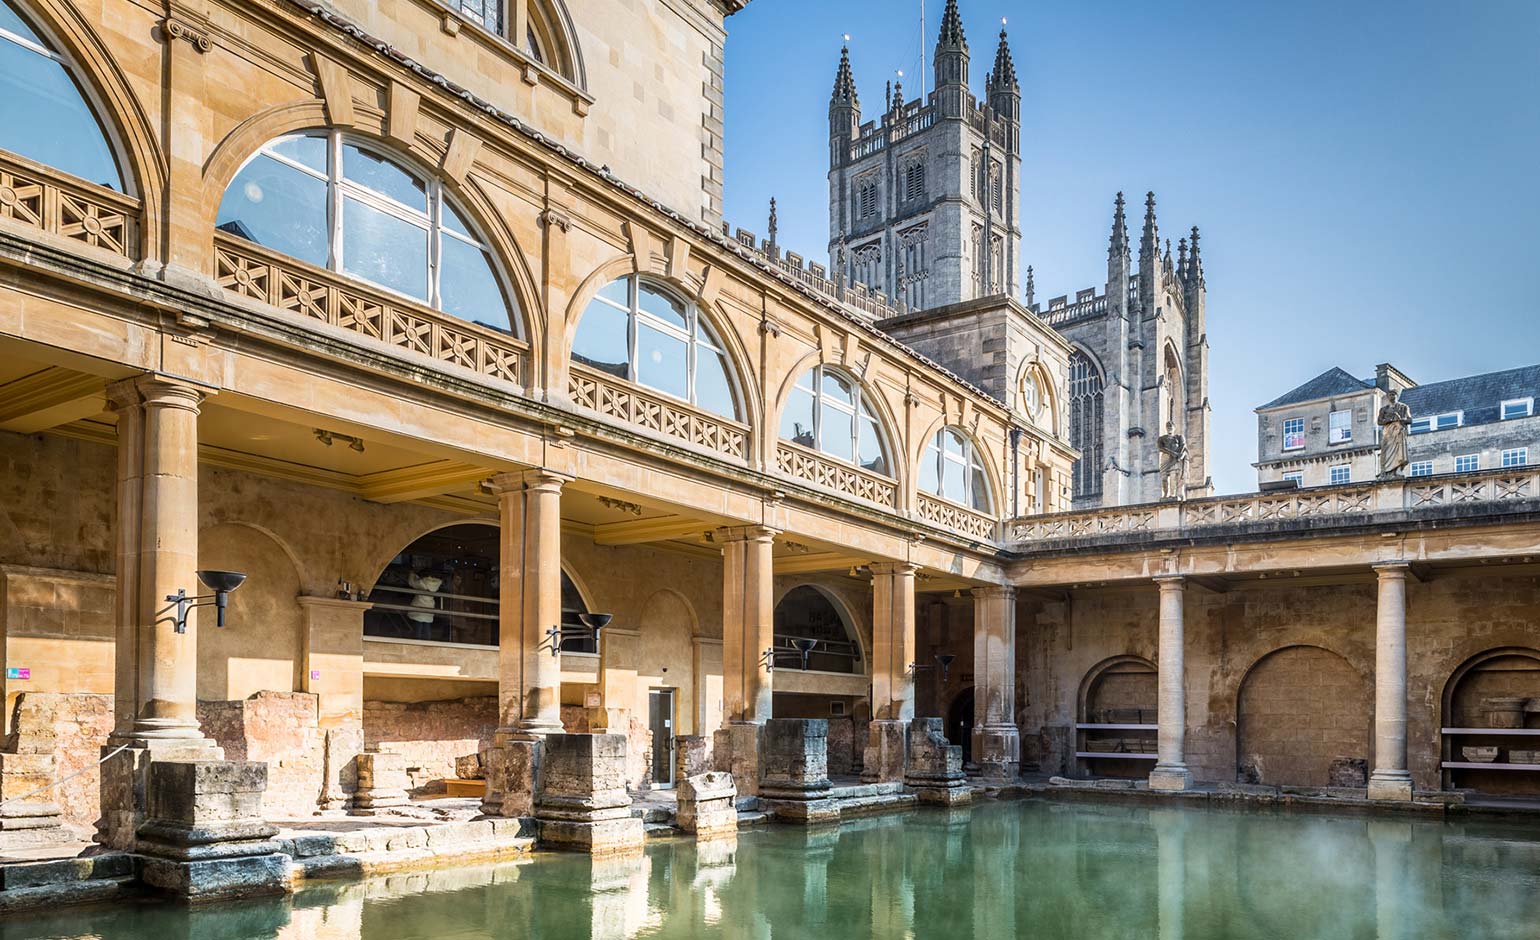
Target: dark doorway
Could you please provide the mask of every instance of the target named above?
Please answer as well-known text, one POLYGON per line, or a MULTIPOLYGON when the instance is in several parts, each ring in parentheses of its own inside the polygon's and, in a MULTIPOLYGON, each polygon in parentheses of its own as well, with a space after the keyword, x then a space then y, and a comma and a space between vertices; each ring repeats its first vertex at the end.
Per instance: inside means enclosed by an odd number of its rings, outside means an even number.
POLYGON ((650 728, 652 735, 652 789, 670 789, 675 786, 674 771, 675 738, 674 733, 675 709, 675 689, 651 689, 649 696, 650 728))
POLYGON ((975 689, 969 688, 958 695, 950 707, 946 719, 946 734, 950 743, 961 746, 964 764, 972 764, 972 734, 974 721, 975 689))

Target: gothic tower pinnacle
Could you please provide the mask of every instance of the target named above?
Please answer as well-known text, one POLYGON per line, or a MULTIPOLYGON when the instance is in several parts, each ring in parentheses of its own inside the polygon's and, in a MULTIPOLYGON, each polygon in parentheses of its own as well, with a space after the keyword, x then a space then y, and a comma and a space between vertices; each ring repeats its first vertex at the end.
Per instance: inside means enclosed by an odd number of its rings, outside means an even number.
POLYGON ((956 0, 948 0, 943 15, 934 55, 935 86, 939 99, 942 116, 950 118, 963 118, 965 104, 968 97, 969 67, 969 52, 956 0))
POLYGON ((1114 217, 1109 247, 1109 256, 1113 257, 1122 256, 1127 256, 1129 252, 1129 241, 1126 223, 1125 202, 1124 194, 1120 191, 1116 195, 1114 217))
POLYGON ((850 148, 859 133, 860 119, 860 103, 850 63, 848 45, 843 47, 829 106, 831 167, 839 165, 849 157, 850 148))

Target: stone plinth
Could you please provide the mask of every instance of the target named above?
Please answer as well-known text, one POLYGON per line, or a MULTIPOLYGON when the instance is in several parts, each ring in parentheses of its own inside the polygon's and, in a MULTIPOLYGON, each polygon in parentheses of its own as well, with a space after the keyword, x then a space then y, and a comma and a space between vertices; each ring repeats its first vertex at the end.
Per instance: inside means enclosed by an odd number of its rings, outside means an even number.
POLYGON ((274 837, 278 832, 261 817, 268 768, 265 763, 237 761, 153 761, 149 768, 149 818, 138 830, 137 852, 142 857, 141 878, 147 885, 190 900, 226 899, 285 893, 289 888, 289 857, 278 853, 274 837))
POLYGON ((393 753, 363 753, 356 756, 357 788, 354 798, 354 812, 358 815, 376 815, 382 810, 406 805, 409 801, 407 791, 409 784, 405 756, 393 753))
POLYGON ((323 788, 319 803, 321 810, 327 813, 341 813, 348 810, 358 789, 358 758, 364 751, 363 731, 360 724, 349 724, 326 730, 324 739, 325 761, 323 772, 323 788))
POLYGON ((643 840, 643 820, 631 815, 631 801, 625 789, 627 738, 622 734, 554 734, 544 739, 539 772, 540 786, 535 805, 540 840, 557 848, 572 848, 596 854, 639 850, 643 840))
POLYGON ((765 724, 762 741, 762 774, 759 791, 760 803, 780 818, 807 823, 839 820, 839 810, 829 798, 831 787, 827 774, 827 721, 820 719, 771 719, 765 724))
POLYGON ((1020 738, 1018 730, 1013 726, 1005 725, 998 727, 988 727, 980 729, 975 733, 974 753, 980 776, 993 781, 1008 782, 1020 775, 1020 738))
POLYGON ((62 808, 53 800, 53 791, 49 788, 55 781, 55 759, 51 753, 0 753, 0 805, 0 851, 34 845, 47 840, 59 841, 62 837, 62 808))
POLYGON ((761 737, 764 726, 756 722, 731 723, 715 732, 713 746, 713 763, 716 770, 731 774, 740 795, 753 796, 759 793, 761 762, 761 737))
POLYGON ((508 738, 500 733, 497 742, 485 754, 486 793, 482 803, 483 814, 493 817, 516 818, 534 816, 536 796, 539 787, 544 739, 536 737, 508 738))
POLYGON ((907 738, 908 722, 897 720, 874 720, 868 723, 868 743, 863 753, 861 779, 867 783, 882 783, 899 782, 904 779, 907 761, 907 738))
POLYGON ((713 771, 712 750, 712 739, 705 736, 676 736, 675 780, 683 780, 713 771))
POLYGON ((134 746, 119 750, 119 744, 110 743, 101 749, 103 761, 100 772, 100 814, 96 841, 109 848, 128 852, 135 851, 138 840, 137 832, 149 816, 151 766, 158 762, 219 761, 225 756, 222 750, 206 739, 168 739, 132 742, 134 746))
POLYGON ((968 788, 962 768, 962 754, 960 746, 951 745, 944 733, 943 719, 937 718, 920 718, 910 722, 908 734, 909 763, 905 778, 906 785, 914 789, 920 802, 949 805, 971 800, 972 791, 968 788))
POLYGON ((722 772, 709 772, 695 776, 683 778, 676 787, 678 804, 676 823, 684 832, 695 833, 700 840, 736 835, 738 822, 736 808, 737 789, 730 774, 722 772))

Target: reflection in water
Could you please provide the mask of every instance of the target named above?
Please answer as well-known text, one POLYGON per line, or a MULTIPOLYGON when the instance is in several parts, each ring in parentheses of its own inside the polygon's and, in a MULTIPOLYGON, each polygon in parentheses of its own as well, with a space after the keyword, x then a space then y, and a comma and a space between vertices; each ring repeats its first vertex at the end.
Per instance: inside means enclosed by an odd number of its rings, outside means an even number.
POLYGON ((994 804, 859 820, 837 829, 773 829, 714 844, 675 839, 648 846, 644 854, 611 858, 549 853, 520 863, 381 877, 354 884, 321 884, 288 899, 189 910, 154 904, 0 919, 0 940, 94 937, 164 940, 196 937, 223 940, 442 940, 635 940, 702 937, 747 940, 1066 937, 1183 940, 1531 938, 1540 915, 1540 828, 1497 822, 1452 823, 1030 802, 994 804))

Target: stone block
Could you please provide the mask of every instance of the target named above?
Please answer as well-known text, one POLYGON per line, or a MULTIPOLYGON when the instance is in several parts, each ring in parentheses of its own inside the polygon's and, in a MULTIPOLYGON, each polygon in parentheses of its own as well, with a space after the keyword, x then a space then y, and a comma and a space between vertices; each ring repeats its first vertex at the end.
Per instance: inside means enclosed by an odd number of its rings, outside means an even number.
POLYGON ((466 780, 481 780, 486 778, 486 750, 456 758, 455 766, 456 778, 466 780))
POLYGON ((409 781, 406 770, 406 760, 403 755, 392 753, 362 753, 355 758, 357 788, 353 796, 354 812, 359 815, 374 815, 382 810, 406 805, 409 801, 407 791, 409 781))
POLYGON ((681 781, 713 770, 712 755, 712 738, 705 736, 677 736, 676 741, 676 758, 675 779, 681 781))
POLYGON ((556 734, 545 737, 540 760, 539 787, 534 810, 541 840, 556 847, 574 848, 596 854, 639 850, 643 841, 644 821, 631 815, 631 801, 625 789, 627 738, 620 734, 556 734))
POLYGON ((863 755, 861 779, 867 783, 901 782, 904 778, 907 762, 907 722, 894 720, 874 720, 868 723, 868 742, 863 755))
POLYGON ((748 722, 730 724, 715 732, 713 743, 713 759, 714 769, 731 774, 740 796, 755 796, 759 793, 760 773, 760 757, 762 725, 748 722))
POLYGON ((919 718, 910 722, 907 738, 909 760, 905 776, 905 784, 915 790, 917 799, 921 802, 951 805, 971 799, 971 792, 962 769, 961 747, 950 744, 944 733, 944 724, 941 718, 919 718))
POLYGON ((510 739, 499 735, 499 741, 487 751, 486 773, 487 786, 482 805, 483 813, 488 816, 509 818, 528 817, 534 814, 536 794, 539 788, 543 749, 543 739, 510 739))
POLYGON ((736 809, 737 789, 730 774, 723 772, 709 772, 680 780, 677 789, 676 825, 686 833, 695 833, 698 839, 710 839, 737 832, 737 814, 736 809))
POLYGON ((776 799, 814 799, 827 793, 831 786, 827 773, 827 721, 822 719, 770 719, 764 727, 762 749, 762 769, 759 795, 776 799))
POLYGON ((993 781, 1002 782, 1013 780, 1020 774, 1020 738, 1018 729, 1011 725, 982 727, 974 735, 974 758, 981 776, 993 781))
POLYGON ((155 762, 220 760, 224 753, 208 740, 191 739, 144 742, 143 746, 136 746, 121 750, 112 745, 101 747, 103 761, 100 772, 100 815, 97 825, 97 841, 107 847, 124 851, 134 851, 138 841, 137 831, 149 816, 150 770, 155 762))
POLYGON ((1336 758, 1330 762, 1328 772, 1328 785, 1333 787, 1360 788, 1366 787, 1369 772, 1368 761, 1363 758, 1336 758))
POLYGON ((324 740, 324 763, 322 789, 319 805, 321 810, 327 812, 341 812, 348 809, 358 788, 358 770, 357 757, 364 752, 363 728, 355 723, 326 729, 324 740))

